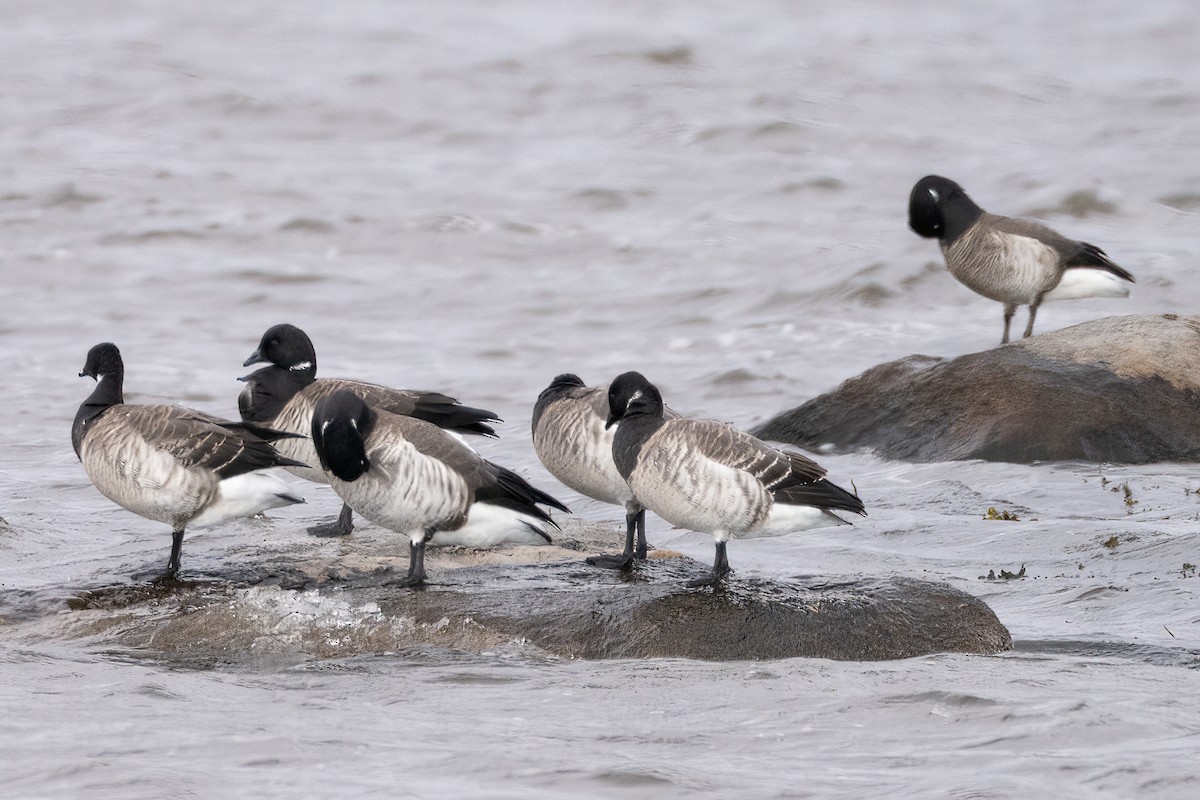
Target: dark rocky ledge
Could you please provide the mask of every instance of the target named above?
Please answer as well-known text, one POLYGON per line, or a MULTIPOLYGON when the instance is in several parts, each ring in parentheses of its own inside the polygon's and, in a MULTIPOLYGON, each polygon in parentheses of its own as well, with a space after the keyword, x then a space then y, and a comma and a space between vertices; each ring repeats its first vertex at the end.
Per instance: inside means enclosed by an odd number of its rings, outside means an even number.
MULTIPOLYGON (((139 584, 93 588, 70 598, 71 612, 53 617, 67 636, 88 638, 100 646, 194 667, 273 664, 381 653, 454 652, 467 655, 513 649, 536 657, 623 658, 671 657, 728 660, 816 657, 845 660, 897 659, 941 652, 992 654, 1012 648, 1009 633, 984 602, 947 585, 905 578, 804 578, 779 583, 736 574, 725 590, 685 589, 683 581, 703 575, 708 566, 666 551, 627 575, 585 565, 579 552, 550 547, 479 554, 474 551, 434 551, 428 563, 434 584, 418 592, 387 585, 404 572, 402 559, 390 565, 363 558, 352 568, 318 559, 259 567, 232 567, 229 573, 158 587, 139 584), (495 555, 507 563, 488 563, 495 555), (547 561, 556 554, 569 560, 547 561)), ((617 529, 572 522, 567 537, 618 539, 617 529)))
POLYGON ((1162 315, 1105 318, 951 360, 916 355, 873 368, 829 392, 766 422, 753 432, 760 437, 811 448, 870 449, 887 458, 917 461, 976 459, 1025 463, 1052 460, 1079 460, 1130 463, 1200 460, 1200 318, 1162 315))

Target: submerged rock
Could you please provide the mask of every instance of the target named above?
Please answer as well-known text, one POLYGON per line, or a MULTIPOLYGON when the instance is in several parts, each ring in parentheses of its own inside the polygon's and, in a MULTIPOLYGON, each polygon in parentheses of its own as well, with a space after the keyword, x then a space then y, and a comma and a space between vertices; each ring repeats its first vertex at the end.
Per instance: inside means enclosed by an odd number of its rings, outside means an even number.
MULTIPOLYGON (((275 663, 385 653, 418 653, 432 649, 472 655, 513 648, 531 655, 594 659, 668 657, 727 660, 815 657, 846 660, 896 659, 941 652, 994 653, 1011 648, 1010 634, 984 602, 946 585, 904 578, 799 579, 780 582, 735 575, 725 590, 685 589, 683 581, 704 575, 710 566, 667 552, 626 574, 591 567, 567 550, 568 560, 546 563, 479 563, 452 569, 429 562, 436 583, 419 592, 388 585, 404 568, 330 571, 312 561, 303 567, 248 568, 236 576, 181 583, 173 587, 123 586, 84 591, 70 602, 75 614, 55 617, 69 626, 71 634, 189 666, 275 663)), ((580 522, 567 530, 597 529, 580 522)), ((529 548, 544 559, 549 548, 529 548)))
POLYGON ((877 366, 828 393, 773 418, 753 431, 757 436, 809 448, 870 449, 887 458, 920 461, 979 459, 1025 463, 1042 460, 1079 460, 1136 463, 1200 458, 1200 318, 1169 315, 1108 317, 950 360, 917 355, 877 366))

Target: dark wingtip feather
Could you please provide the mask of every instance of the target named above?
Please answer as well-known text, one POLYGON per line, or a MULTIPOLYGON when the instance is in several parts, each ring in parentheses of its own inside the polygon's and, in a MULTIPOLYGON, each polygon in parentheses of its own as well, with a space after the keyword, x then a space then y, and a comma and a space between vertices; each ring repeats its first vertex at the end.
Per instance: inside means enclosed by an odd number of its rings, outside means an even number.
POLYGON ((564 513, 571 513, 569 507, 549 494, 526 483, 534 502, 551 507, 564 513))
MULTIPOLYGON (((553 539, 545 530, 534 525, 526 521, 522 521, 527 528, 541 537, 549 544, 553 544, 553 539)), ((549 524, 553 525, 557 530, 561 530, 557 523, 551 519, 548 519, 549 524)))
POLYGON ((496 471, 496 483, 487 487, 481 487, 476 493, 476 500, 506 507, 531 516, 558 527, 548 514, 539 505, 545 505, 569 514, 569 508, 552 496, 533 486, 520 476, 508 469, 492 464, 496 471))
POLYGON ((282 431, 244 420, 239 422, 228 422, 226 427, 247 432, 267 442, 272 442, 280 439, 301 438, 307 438, 304 434, 282 431))
POLYGON ((479 435, 497 439, 497 433, 489 423, 498 423, 503 422, 496 413, 488 410, 461 405, 454 399, 436 392, 423 392, 417 400, 414 409, 399 412, 431 423, 441 428, 458 433, 479 435))
POLYGON ((837 510, 867 515, 864 504, 858 496, 825 479, 821 479, 810 483, 794 484, 777 491, 774 496, 777 502, 795 505, 807 505, 830 510, 837 510))
POLYGON ((312 468, 309 464, 279 455, 277 456, 274 466, 285 467, 291 467, 312 468))
POLYGON ((489 425, 482 422, 478 422, 465 425, 460 425, 451 429, 457 432, 475 434, 490 438, 498 438, 497 432, 489 425))
POLYGON ((1086 242, 1080 242, 1081 248, 1079 255, 1075 257, 1067 267, 1086 267, 1102 269, 1132 283, 1136 282, 1133 275, 1128 271, 1111 260, 1101 248, 1086 242))

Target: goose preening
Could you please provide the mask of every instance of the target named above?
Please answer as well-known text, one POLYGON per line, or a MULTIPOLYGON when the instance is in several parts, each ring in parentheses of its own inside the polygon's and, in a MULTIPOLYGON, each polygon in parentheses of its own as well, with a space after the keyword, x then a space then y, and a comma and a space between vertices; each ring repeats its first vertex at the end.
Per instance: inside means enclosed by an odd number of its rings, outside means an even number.
MULTIPOLYGON (((421 419, 452 432, 496 436, 489 423, 501 421, 493 412, 461 405, 454 398, 435 392, 396 389, 354 380, 316 377, 317 364, 314 346, 305 332, 294 325, 280 324, 268 329, 262 336, 258 348, 245 360, 243 367, 265 362, 269 365, 241 379, 247 384, 239 398, 239 409, 243 420, 298 434, 304 437, 280 441, 279 448, 285 455, 313 466, 293 469, 294 474, 315 482, 328 483, 325 473, 317 467, 318 460, 309 436, 314 408, 321 399, 339 390, 350 390, 362 396, 373 406, 389 412, 421 419)), ((350 505, 344 505, 335 523, 315 526, 308 530, 314 535, 331 536, 347 535, 354 529, 350 505)))
POLYGON ((539 395, 532 415, 532 436, 535 452, 547 470, 565 485, 593 499, 624 507, 626 514, 626 533, 624 551, 619 555, 598 555, 587 558, 587 563, 608 568, 626 569, 637 559, 646 559, 645 509, 638 501, 613 460, 613 438, 615 430, 606 425, 609 412, 607 387, 587 387, 576 374, 560 374, 539 395))
POLYGON ((718 585, 730 571, 725 546, 730 538, 769 536, 846 522, 831 512, 838 510, 866 515, 861 499, 825 479, 826 470, 802 454, 780 450, 724 422, 678 417, 665 419, 663 399, 658 389, 638 372, 627 372, 615 378, 608 391, 609 426, 619 422, 613 441, 613 461, 643 506, 676 526, 713 535, 717 544, 711 577, 691 582, 691 586, 718 585))
POLYGON ((978 206, 956 182, 933 174, 921 179, 912 190, 909 203, 909 227, 922 237, 938 239, 949 271, 955 278, 975 292, 1004 304, 1004 329, 1002 344, 1009 342, 1010 323, 1018 305, 1029 306, 1029 319, 1023 337, 1031 337, 1037 312, 1042 301, 1088 297, 1126 297, 1135 278, 1094 245, 1067 238, 1039 221, 990 214, 978 206))
POLYGON ((96 388, 80 406, 72 426, 73 447, 92 483, 101 493, 124 508, 149 519, 171 525, 172 546, 164 579, 177 576, 185 528, 216 524, 238 516, 250 516, 275 507, 304 502, 279 477, 259 471, 271 467, 305 467, 303 463, 282 455, 270 443, 290 435, 251 423, 232 422, 177 405, 125 405, 123 397, 124 364, 117 346, 102 342, 89 350, 81 375, 96 379, 96 388))
POLYGON ((418 586, 425 584, 424 552, 431 538, 469 546, 487 546, 503 541, 522 541, 533 544, 549 543, 548 527, 558 527, 539 504, 567 512, 563 503, 535 488, 513 472, 488 461, 447 432, 426 421, 372 406, 356 393, 343 388, 318 400, 311 423, 312 442, 329 482, 349 508, 382 526, 409 536, 410 560, 408 573, 399 585, 418 586))

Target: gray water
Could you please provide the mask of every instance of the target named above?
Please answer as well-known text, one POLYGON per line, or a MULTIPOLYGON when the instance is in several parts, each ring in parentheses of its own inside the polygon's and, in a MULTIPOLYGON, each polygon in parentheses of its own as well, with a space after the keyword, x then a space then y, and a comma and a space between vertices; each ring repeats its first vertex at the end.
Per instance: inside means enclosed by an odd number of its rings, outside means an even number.
MULTIPOLYGON (((617 522, 620 512, 573 495, 544 473, 529 446, 528 419, 535 395, 562 370, 598 384, 629 368, 644 371, 677 410, 751 426, 881 362, 915 353, 951 357, 997 344, 1002 310, 952 281, 933 244, 905 228, 910 185, 931 171, 957 179, 989 211, 1037 215, 1072 236, 1097 243, 1138 278, 1131 297, 1046 305, 1038 333, 1113 313, 1196 313, 1195 247, 1200 239, 1200 16, 1190 0, 989 4, 738 2, 178 3, 4 2, 0 41, 0 347, 7 415, 0 453, 0 793, 6 797, 847 797, 1194 797, 1200 785, 1200 579, 1200 476, 1193 465, 893 463, 865 454, 821 455, 835 482, 856 484, 871 514, 856 526, 731 545, 732 566, 748 575, 903 575, 948 582, 987 601, 1012 631, 1017 651, 997 657, 940 656, 886 663, 577 662, 548 659, 519 646, 469 657, 364 655, 257 669, 182 669, 63 632, 71 594, 162 565, 169 545, 163 528, 111 505, 90 486, 69 445, 70 419, 91 385, 75 376, 90 345, 111 339, 125 354, 129 401, 178 402, 233 416, 241 364, 268 325, 289 320, 313 335, 323 373, 445 391, 503 415, 502 438, 478 448, 564 498, 582 518, 617 522), (989 506, 1017 514, 1018 523, 983 520, 989 506), (1023 566, 1023 580, 985 579, 1023 566)), ((184 568, 214 572, 281 549, 338 508, 328 489, 299 483, 310 503, 188 538, 184 568)), ((712 540, 652 522, 651 541, 708 560, 712 540)))

